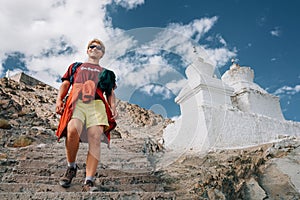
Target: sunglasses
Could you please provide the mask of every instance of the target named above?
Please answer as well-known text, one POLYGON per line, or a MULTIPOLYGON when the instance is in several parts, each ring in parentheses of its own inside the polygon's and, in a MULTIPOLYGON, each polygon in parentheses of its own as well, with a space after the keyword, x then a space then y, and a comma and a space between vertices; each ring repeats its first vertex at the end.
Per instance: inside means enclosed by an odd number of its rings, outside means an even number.
POLYGON ((98 45, 90 45, 89 48, 91 49, 96 48, 98 50, 103 50, 101 51, 105 50, 101 47, 103 46, 98 45))

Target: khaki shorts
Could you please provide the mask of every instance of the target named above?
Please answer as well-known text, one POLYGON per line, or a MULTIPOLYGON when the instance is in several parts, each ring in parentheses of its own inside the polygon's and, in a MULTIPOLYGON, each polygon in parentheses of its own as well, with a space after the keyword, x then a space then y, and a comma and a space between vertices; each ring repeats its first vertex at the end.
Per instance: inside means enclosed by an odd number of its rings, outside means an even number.
POLYGON ((83 103, 82 100, 78 100, 76 104, 75 108, 73 112, 72 119, 75 118, 81 120, 83 124, 85 124, 87 128, 98 125, 100 125, 104 126, 104 130, 105 129, 109 126, 106 111, 105 106, 102 100, 93 100, 87 103, 83 103))

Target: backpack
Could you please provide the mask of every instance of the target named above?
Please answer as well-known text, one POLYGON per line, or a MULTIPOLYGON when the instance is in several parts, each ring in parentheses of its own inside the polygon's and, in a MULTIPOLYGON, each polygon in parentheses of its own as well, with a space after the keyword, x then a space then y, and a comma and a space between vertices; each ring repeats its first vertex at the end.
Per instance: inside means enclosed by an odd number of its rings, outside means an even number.
POLYGON ((115 85, 116 79, 116 77, 113 71, 106 69, 105 69, 99 74, 99 78, 98 87, 108 96, 112 95, 111 94, 112 89, 115 89, 116 87, 116 83, 115 85))
POLYGON ((71 85, 73 84, 74 80, 74 75, 78 67, 81 66, 82 63, 80 62, 77 62, 73 63, 71 71, 70 81, 71 85))

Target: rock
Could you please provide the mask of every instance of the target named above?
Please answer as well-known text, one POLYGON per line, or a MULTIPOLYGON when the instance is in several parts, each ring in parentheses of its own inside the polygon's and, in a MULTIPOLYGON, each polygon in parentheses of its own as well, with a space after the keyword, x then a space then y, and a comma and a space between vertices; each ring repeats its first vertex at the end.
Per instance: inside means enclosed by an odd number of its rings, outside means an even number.
POLYGON ((22 135, 20 136, 14 141, 12 146, 15 147, 24 147, 28 146, 32 144, 34 140, 33 138, 26 136, 22 135))
POLYGON ((11 127, 12 126, 8 123, 10 122, 4 119, 0 119, 0 129, 10 129, 11 127))
POLYGON ((256 180, 252 177, 253 178, 249 178, 251 179, 247 181, 247 185, 248 191, 247 199, 250 200, 266 199, 267 197, 266 193, 265 192, 260 186, 256 180))
POLYGON ((116 129, 115 129, 111 131, 111 139, 120 138, 122 138, 122 136, 120 132, 116 129))
POLYGON ((148 153, 146 154, 151 154, 163 151, 164 149, 163 145, 161 144, 157 141, 155 141, 149 137, 145 139, 145 142, 143 152, 148 153))
POLYGON ((8 159, 6 158, 8 157, 6 153, 4 153, 0 152, 0 160, 8 159))
POLYGON ((289 176, 281 172, 276 166, 276 164, 273 164, 272 161, 262 170, 262 173, 259 180, 260 184, 268 195, 269 198, 274 199, 296 199, 297 195, 299 200, 300 196, 300 195, 291 182, 289 176))
POLYGON ((224 194, 220 191, 217 189, 209 189, 207 193, 208 194, 208 198, 211 200, 226 200, 226 198, 224 194))

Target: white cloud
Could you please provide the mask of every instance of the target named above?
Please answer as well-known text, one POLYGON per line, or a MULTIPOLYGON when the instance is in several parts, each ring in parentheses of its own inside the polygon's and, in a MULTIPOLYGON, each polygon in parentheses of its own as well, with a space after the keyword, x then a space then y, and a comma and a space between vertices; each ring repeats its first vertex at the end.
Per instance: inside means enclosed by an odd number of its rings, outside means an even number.
POLYGON ((172 72, 172 67, 168 65, 164 59, 162 57, 158 56, 152 56, 148 58, 146 63, 138 66, 137 65, 135 70, 130 72, 126 75, 126 83, 124 84, 135 86, 140 86, 151 83, 162 83, 160 79, 170 72, 172 72))
POLYGON ((178 81, 176 80, 172 81, 166 84, 166 87, 172 91, 175 95, 178 95, 182 88, 187 84, 187 80, 186 79, 182 79, 178 81))
POLYGON ((296 85, 294 88, 295 92, 298 93, 300 92, 300 85, 296 85))
MULTIPOLYGON (((0 68, 0 74, 3 74, 4 72, 4 68, 1 63, 0 68)), ((3 58, 0 58, 0 62, 3 63, 4 62, 3 58)))
POLYGON ((271 61, 276 61, 278 59, 276 58, 271 58, 271 61))
POLYGON ((204 39, 207 40, 205 41, 212 43, 212 44, 221 45, 225 47, 227 46, 227 43, 225 39, 219 34, 215 35, 217 36, 210 35, 204 39))
POLYGON ((159 85, 147 85, 143 87, 142 86, 141 91, 150 96, 157 95, 161 95, 163 96, 163 100, 170 99, 172 98, 172 94, 166 87, 159 85))
POLYGON ((295 94, 300 92, 300 85, 297 85, 293 87, 289 86, 284 86, 278 89, 274 92, 274 95, 295 95, 295 94))
POLYGON ((270 31, 270 33, 272 36, 279 37, 281 35, 281 31, 279 27, 276 27, 270 31))
MULTIPOLYGON (((109 30, 104 28, 107 22, 105 19, 105 7, 110 1, 103 1, 91 0, 88 2, 77 0, 67 0, 45 1, 38 2, 35 0, 13 0, 2 0, 0 4, 0 19, 1 23, 0 30, 0 41, 1 45, 0 56, 0 60, 4 61, 8 52, 20 52, 24 54, 27 67, 31 71, 39 72, 47 70, 52 70, 60 73, 66 69, 66 68, 73 59, 82 59, 85 55, 85 46, 87 41, 95 37, 100 38, 104 40, 108 40, 109 30), (62 42, 64 42, 75 51, 70 54, 58 54, 63 49, 62 42), (53 52, 48 56, 44 56, 48 52, 53 52)), ((52 80, 56 79, 52 76, 52 80)))
POLYGON ((216 36, 218 37, 220 43, 224 45, 225 46, 227 46, 227 44, 224 38, 220 35, 216 36))
POLYGON ((138 6, 139 5, 144 4, 144 0, 114 0, 115 3, 127 9, 132 9, 138 6))
POLYGON ((23 1, 19 0, 9 1, 11 0, 1 1, 1 7, 3 10, 1 18, 4 23, 1 24, 1 43, 4 50, 8 48, 23 52, 28 55, 39 55, 40 52, 47 49, 53 40, 57 40, 63 36, 72 44, 79 47, 86 42, 87 38, 93 37, 99 35, 104 35, 100 38, 106 39, 108 38, 103 30, 96 28, 104 26, 102 20, 105 14, 100 9, 105 5, 105 1, 100 2, 96 0, 93 0, 88 3, 78 0, 52 1, 43 1, 38 3, 34 0, 23 1))
MULTIPOLYGON (((101 38, 106 45, 106 53, 100 65, 113 69, 116 73, 120 81, 120 85, 130 86, 134 89, 150 83, 164 85, 175 94, 180 90, 184 81, 184 75, 180 74, 160 53, 161 50, 179 55, 185 63, 185 67, 198 56, 211 60, 216 66, 223 66, 231 57, 235 57, 236 51, 226 48, 226 42, 219 33, 216 38, 224 47, 216 49, 198 45, 202 38, 213 28, 219 17, 196 19, 187 24, 173 23, 164 28, 144 28, 126 31, 112 26, 110 16, 107 17, 106 6, 110 4, 115 3, 128 9, 132 9, 144 3, 144 0, 132 0, 128 1, 122 0, 89 0, 88 2, 79 0, 55 0, 51 1, 21 0, 2 0, 0 4, 0 59, 1 63, 6 59, 8 54, 12 52, 20 52, 25 55, 24 61, 31 74, 54 86, 58 87, 57 77, 62 75, 70 64, 75 61, 84 61, 86 57, 86 42, 93 38, 101 38), (152 36, 153 29, 157 29, 157 35, 152 36), (135 56, 123 56, 129 53, 135 53, 135 56), (140 37, 132 37, 133 33, 140 37)), ((156 92, 164 92, 160 90, 152 90, 156 92)))
MULTIPOLYGON (((213 26, 217 21, 218 18, 216 16, 211 18, 206 18, 199 20, 195 20, 190 23, 186 25, 172 24, 166 28, 166 30, 157 41, 163 48, 172 50, 183 57, 189 61, 195 60, 199 56, 203 58, 208 62, 218 67, 222 67, 229 59, 236 56, 236 50, 231 50, 226 47, 227 43, 219 33, 215 38, 225 47, 216 48, 212 48, 203 45, 199 45, 200 40, 213 26), (196 47, 196 55, 194 51, 196 47)), ((211 35, 208 40, 213 40, 211 37, 211 35)))
POLYGON ((214 16, 215 17, 209 18, 196 19, 194 20, 188 24, 184 25, 177 23, 172 23, 166 28, 168 29, 181 34, 181 36, 183 36, 189 39, 193 39, 197 42, 210 30, 217 21, 218 17, 214 16))
POLYGON ((236 52, 235 48, 233 51, 228 50, 226 47, 222 47, 220 48, 213 49, 207 48, 206 47, 206 51, 208 55, 207 54, 208 58, 204 57, 204 59, 208 59, 210 60, 212 65, 214 66, 221 67, 225 65, 230 59, 236 57, 236 52))

